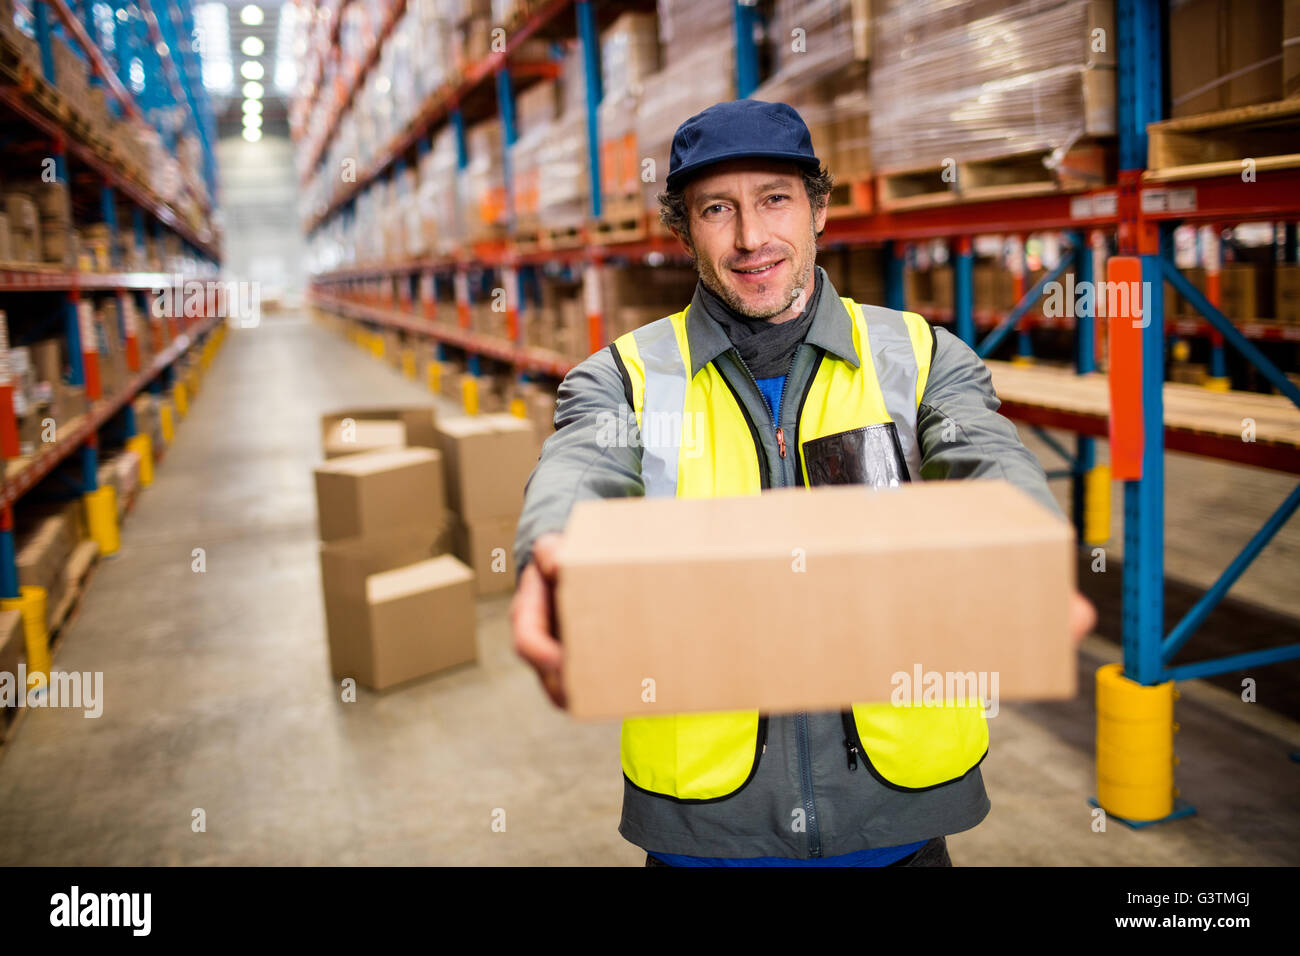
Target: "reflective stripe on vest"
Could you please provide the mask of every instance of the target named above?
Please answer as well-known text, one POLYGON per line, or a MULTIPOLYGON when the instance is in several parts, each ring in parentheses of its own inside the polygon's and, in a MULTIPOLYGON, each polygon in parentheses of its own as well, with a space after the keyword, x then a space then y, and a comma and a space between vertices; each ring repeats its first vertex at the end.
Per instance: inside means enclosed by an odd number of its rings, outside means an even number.
MULTIPOLYGON (((711 361, 692 380, 685 310, 622 335, 614 343, 629 377, 642 438, 642 468, 647 495, 688 497, 755 494, 761 490, 760 457, 743 412, 720 371, 711 361)), ((917 410, 929 372, 932 332, 919 315, 864 305, 840 298, 852 320, 853 342, 861 361, 857 369, 827 352, 816 368, 797 422, 798 447, 813 439, 893 420, 912 480, 920 479, 920 453, 917 440, 917 410)), ((624 720, 621 739, 622 768, 637 789, 683 801, 713 801, 731 796, 751 778, 759 760, 757 710, 725 713, 674 715, 624 720)), ((886 703, 854 703, 845 728, 859 738, 867 769, 886 785, 900 789, 926 789, 956 780, 978 765, 987 749, 987 726, 980 706, 901 707, 886 703)))
POLYGON ((673 323, 654 323, 634 331, 644 372, 644 404, 638 415, 638 424, 649 437, 643 444, 642 471, 646 497, 675 496, 677 489, 680 446, 679 435, 665 428, 664 424, 683 414, 688 374, 686 363, 679 345, 673 323), (661 440, 666 434, 670 440, 661 440))

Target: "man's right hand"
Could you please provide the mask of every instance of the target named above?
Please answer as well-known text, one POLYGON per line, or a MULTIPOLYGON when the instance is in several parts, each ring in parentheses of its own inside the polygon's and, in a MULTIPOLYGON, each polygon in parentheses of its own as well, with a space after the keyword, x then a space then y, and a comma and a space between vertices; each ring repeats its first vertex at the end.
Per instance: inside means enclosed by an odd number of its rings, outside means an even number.
POLYGON ((554 591, 558 568, 558 549, 562 536, 557 533, 546 533, 534 540, 531 559, 521 574, 511 606, 511 618, 515 651, 535 669, 546 692, 556 706, 562 708, 566 706, 562 680, 562 648, 556 630, 554 608, 554 591))

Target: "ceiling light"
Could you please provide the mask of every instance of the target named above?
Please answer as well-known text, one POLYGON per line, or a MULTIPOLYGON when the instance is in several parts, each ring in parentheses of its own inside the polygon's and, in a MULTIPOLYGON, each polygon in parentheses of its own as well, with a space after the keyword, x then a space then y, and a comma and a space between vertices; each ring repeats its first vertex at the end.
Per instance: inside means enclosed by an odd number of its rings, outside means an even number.
POLYGON ((264 44, 262 40, 255 36, 246 36, 241 43, 241 51, 245 56, 254 57, 260 56, 264 51, 264 44))
POLYGON ((247 4, 241 9, 240 16, 241 22, 250 26, 255 26, 259 25, 263 22, 264 16, 262 9, 255 4, 247 4))
POLYGON ((247 114, 250 113, 261 114, 263 110, 263 105, 260 100, 252 99, 245 99, 242 104, 243 113, 247 114))
POLYGON ((243 131, 243 138, 249 142, 256 142, 260 140, 262 136, 262 133, 260 129, 252 127, 245 127, 243 131))
POLYGON ((261 83, 255 81, 251 81, 244 84, 242 88, 242 94, 247 99, 261 99, 264 93, 264 88, 261 83))
POLYGON ((243 124, 245 128, 251 128, 260 129, 262 125, 262 117, 257 114, 249 113, 244 115, 243 120, 243 124))
POLYGON ((255 61, 244 61, 240 67, 240 72, 241 76, 248 80, 259 80, 263 78, 265 72, 263 66, 259 63, 255 61))

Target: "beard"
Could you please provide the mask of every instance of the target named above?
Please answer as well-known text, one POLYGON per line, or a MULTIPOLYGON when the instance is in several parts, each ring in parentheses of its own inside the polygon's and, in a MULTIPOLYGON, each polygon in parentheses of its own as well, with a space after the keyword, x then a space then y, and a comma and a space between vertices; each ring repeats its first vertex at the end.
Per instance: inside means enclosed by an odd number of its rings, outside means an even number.
POLYGON ((795 265, 794 273, 784 297, 775 307, 756 307, 748 304, 736 290, 724 282, 712 263, 692 253, 700 281, 737 314, 753 320, 769 320, 788 310, 791 304, 804 297, 807 286, 812 277, 816 251, 816 228, 810 224, 809 235, 804 243, 792 250, 793 256, 787 256, 795 265))

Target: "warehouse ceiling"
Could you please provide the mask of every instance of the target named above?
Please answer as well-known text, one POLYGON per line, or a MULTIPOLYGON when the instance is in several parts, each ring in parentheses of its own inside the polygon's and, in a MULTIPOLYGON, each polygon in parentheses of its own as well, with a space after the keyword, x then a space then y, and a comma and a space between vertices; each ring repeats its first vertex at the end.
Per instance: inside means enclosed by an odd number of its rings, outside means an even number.
POLYGON ((261 117, 261 131, 267 135, 288 135, 287 110, 288 98, 297 80, 293 43, 296 5, 282 0, 259 0, 255 3, 232 0, 211 0, 194 5, 194 15, 198 41, 203 64, 203 81, 212 100, 220 137, 240 136, 254 123, 245 119, 249 113, 261 117))

